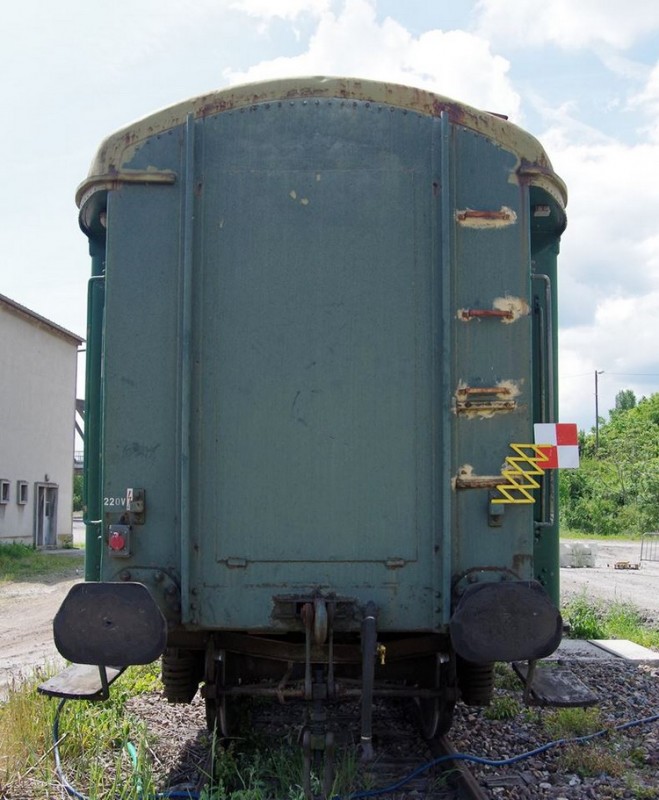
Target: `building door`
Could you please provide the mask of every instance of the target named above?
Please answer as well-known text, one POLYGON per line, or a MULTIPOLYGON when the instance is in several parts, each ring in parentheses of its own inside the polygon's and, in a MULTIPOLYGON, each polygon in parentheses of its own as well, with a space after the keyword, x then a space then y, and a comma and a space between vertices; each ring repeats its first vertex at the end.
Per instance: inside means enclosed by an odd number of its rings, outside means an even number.
POLYGON ((55 547, 56 543, 57 527, 57 495, 58 491, 57 486, 41 484, 37 484, 36 488, 35 543, 35 547, 55 547))

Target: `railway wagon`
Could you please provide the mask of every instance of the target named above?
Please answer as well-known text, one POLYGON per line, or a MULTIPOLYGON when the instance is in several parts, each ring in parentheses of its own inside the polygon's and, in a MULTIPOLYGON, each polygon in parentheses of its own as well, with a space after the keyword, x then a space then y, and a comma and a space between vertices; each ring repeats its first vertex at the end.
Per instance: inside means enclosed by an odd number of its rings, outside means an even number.
POLYGON ((565 220, 566 190, 538 141, 505 119, 420 89, 362 80, 316 77, 265 82, 217 91, 153 114, 106 138, 77 194, 81 226, 89 241, 93 269, 89 289, 85 461, 86 581, 71 592, 54 621, 57 645, 74 663, 120 666, 162 657, 165 693, 171 701, 189 702, 201 684, 209 723, 229 735, 235 708, 249 694, 310 701, 306 747, 329 747, 321 703, 346 697, 361 698, 361 742, 370 751, 372 698, 384 694, 413 698, 427 737, 448 729, 455 699, 477 704, 489 701, 493 661, 535 660, 553 651, 559 642, 556 494, 549 471, 520 492, 502 470, 514 444, 533 442, 533 423, 555 421, 556 260, 565 220))

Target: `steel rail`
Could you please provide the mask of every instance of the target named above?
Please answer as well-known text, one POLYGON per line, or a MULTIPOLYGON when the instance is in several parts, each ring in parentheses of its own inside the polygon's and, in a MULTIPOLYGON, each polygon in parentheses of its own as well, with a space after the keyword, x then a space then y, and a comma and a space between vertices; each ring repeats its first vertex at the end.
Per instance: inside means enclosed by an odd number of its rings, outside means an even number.
MULTIPOLYGON (((489 800, 489 796, 480 785, 463 760, 449 761, 445 763, 457 771, 457 790, 463 800, 489 800)), ((434 758, 438 758, 447 756, 456 755, 457 752, 450 741, 446 736, 442 736, 429 742, 429 748, 434 758)))

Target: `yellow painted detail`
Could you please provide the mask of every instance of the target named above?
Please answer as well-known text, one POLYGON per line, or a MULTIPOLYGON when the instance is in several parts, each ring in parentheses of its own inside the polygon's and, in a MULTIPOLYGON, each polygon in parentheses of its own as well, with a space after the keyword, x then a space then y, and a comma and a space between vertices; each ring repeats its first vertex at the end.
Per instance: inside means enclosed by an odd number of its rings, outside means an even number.
POLYGON ((534 503, 534 498, 531 492, 541 487, 535 477, 545 474, 540 464, 547 462, 548 458, 539 445, 529 444, 511 443, 510 447, 518 455, 506 457, 507 467, 502 470, 502 477, 506 480, 497 486, 496 490, 501 493, 501 497, 492 498, 492 503, 523 504, 534 503))

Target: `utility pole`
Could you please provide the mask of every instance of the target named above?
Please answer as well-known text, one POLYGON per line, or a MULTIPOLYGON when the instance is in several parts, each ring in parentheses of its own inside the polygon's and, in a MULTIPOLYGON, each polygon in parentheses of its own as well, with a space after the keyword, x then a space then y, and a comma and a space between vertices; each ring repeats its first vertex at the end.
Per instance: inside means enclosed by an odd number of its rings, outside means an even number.
POLYGON ((598 375, 603 373, 605 371, 601 370, 602 371, 595 370, 594 374, 595 384, 595 449, 597 453, 599 445, 599 420, 598 397, 598 375))

